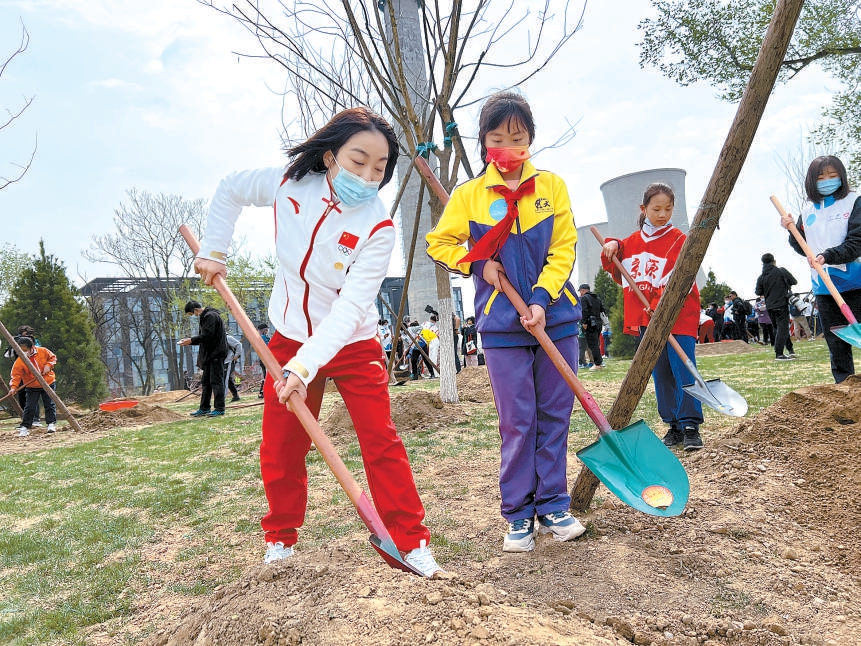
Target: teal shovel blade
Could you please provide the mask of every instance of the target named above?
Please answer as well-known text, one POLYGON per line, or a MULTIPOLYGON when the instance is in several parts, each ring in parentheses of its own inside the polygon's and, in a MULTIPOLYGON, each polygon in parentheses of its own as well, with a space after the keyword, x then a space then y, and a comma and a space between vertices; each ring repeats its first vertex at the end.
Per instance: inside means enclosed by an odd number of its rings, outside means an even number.
POLYGON ((620 430, 602 434, 597 441, 577 452, 578 457, 602 483, 624 503, 647 514, 657 516, 677 516, 683 512, 689 497, 690 487, 686 471, 676 456, 651 430, 642 419, 641 420, 620 430))
POLYGON ((847 325, 831 327, 831 331, 841 339, 846 342, 854 346, 861 348, 861 323, 852 323, 847 325))

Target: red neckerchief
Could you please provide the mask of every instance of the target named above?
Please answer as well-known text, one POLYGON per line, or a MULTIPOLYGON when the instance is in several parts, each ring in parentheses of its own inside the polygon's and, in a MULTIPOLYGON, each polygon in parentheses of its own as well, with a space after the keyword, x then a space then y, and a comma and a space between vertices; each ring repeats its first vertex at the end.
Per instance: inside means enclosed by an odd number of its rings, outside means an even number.
POLYGON ((471 249, 458 263, 471 262, 484 259, 493 258, 504 244, 508 237, 512 226, 519 213, 517 201, 524 195, 534 192, 535 188, 535 177, 533 176, 518 186, 514 191, 504 184, 491 187, 503 197, 506 203, 507 211, 505 216, 476 242, 471 249))

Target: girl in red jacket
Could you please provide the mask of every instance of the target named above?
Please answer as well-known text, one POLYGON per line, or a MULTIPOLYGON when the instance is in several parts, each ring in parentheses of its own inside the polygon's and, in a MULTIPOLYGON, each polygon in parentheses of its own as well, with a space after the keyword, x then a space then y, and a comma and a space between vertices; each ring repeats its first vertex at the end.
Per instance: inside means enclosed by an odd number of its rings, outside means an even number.
MULTIPOLYGON (((671 275, 686 236, 670 222, 674 207, 674 193, 671 187, 662 183, 653 183, 646 188, 640 210, 640 230, 623 240, 607 238, 603 248, 602 265, 624 289, 624 333, 642 337, 649 322, 650 313, 645 310, 637 297, 622 278, 612 261, 614 256, 618 256, 654 310, 671 275)), ((653 370, 659 415, 670 426, 663 440, 664 444, 671 447, 683 442, 684 451, 703 449, 699 428, 703 421, 701 403, 682 389, 683 379, 687 374, 687 369, 677 354, 665 346, 653 370)), ((700 313, 699 292, 694 283, 683 304, 672 333, 695 365, 695 349, 700 313)))

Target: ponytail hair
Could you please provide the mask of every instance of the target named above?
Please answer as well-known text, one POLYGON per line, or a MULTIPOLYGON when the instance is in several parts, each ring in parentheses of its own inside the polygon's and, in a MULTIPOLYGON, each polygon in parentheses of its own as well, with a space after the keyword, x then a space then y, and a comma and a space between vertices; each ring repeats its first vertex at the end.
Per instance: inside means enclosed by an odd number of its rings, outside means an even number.
POLYGON ((660 194, 665 194, 675 205, 675 195, 671 186, 665 183, 659 182, 655 182, 650 184, 646 187, 641 205, 643 208, 640 213, 638 221, 638 228, 642 229, 646 219, 645 209, 648 205, 653 197, 660 194))

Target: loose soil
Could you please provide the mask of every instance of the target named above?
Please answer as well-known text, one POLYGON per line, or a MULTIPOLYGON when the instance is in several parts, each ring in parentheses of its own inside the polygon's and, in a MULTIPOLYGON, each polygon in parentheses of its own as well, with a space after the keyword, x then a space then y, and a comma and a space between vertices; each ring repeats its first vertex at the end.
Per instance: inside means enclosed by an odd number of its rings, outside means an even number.
MULTIPOLYGON (((146 646, 297 645, 365 646, 430 644, 495 646, 601 644, 747 644, 861 644, 861 469, 861 378, 852 377, 842 384, 807 387, 793 392, 719 436, 708 437, 705 451, 680 455, 691 480, 691 496, 685 512, 677 518, 650 517, 623 505, 601 487, 589 511, 579 515, 589 531, 576 541, 561 544, 541 535, 532 554, 502 554, 503 523, 498 513, 498 448, 418 464, 415 475, 435 538, 447 544, 446 574, 427 580, 390 569, 367 544, 365 529, 317 548, 298 546, 294 557, 266 567, 259 562, 262 551, 247 555, 240 578, 189 604, 163 589, 141 595, 137 614, 120 629, 133 637, 159 626, 142 641, 146 646)), ((416 430, 439 429, 440 438, 452 436, 451 425, 467 420, 479 403, 492 401, 484 367, 465 369, 459 377, 462 403, 445 405, 427 391, 393 389, 392 406, 396 423, 406 439, 416 430)), ((170 567, 182 537, 165 536, 141 557, 164 570, 170 567)), ((337 438, 349 432, 349 417, 337 403, 328 410, 323 429, 337 438)), ((111 631, 94 628, 87 643, 114 644, 111 631)), ((580 465, 573 456, 568 465, 572 483, 580 465)), ((237 563, 207 563, 206 567, 227 569, 237 563)))

